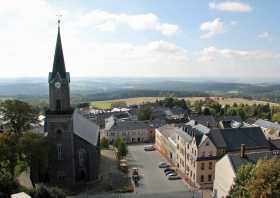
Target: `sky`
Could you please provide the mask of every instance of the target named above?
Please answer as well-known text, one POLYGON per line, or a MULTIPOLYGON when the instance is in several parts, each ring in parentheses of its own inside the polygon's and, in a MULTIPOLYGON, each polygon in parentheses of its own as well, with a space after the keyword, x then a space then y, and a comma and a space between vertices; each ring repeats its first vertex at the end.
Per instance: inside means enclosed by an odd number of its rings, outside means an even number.
POLYGON ((0 78, 11 77, 47 77, 52 67, 57 31, 57 15, 61 15, 61 33, 66 67, 72 76, 80 76, 153 77, 165 77, 232 78, 243 79, 254 78, 277 79, 280 73, 280 27, 277 22, 280 18, 280 1, 276 0, 155 0, 16 0, 0 0, 0 78))

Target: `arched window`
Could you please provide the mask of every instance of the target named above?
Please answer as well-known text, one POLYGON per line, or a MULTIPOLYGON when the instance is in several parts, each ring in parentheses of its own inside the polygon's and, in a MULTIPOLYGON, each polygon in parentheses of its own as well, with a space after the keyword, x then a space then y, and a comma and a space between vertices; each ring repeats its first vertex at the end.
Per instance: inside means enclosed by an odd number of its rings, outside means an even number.
POLYGON ((86 155, 87 154, 85 149, 80 149, 78 152, 79 166, 83 167, 84 165, 85 167, 86 155))
POLYGON ((61 110, 61 101, 60 100, 56 100, 56 111, 60 112, 61 110))

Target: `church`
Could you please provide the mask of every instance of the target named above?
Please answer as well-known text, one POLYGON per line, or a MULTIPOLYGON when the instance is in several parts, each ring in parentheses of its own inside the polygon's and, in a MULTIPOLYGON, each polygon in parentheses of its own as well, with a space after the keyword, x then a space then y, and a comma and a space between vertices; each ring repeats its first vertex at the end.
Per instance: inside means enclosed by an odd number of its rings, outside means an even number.
POLYGON ((46 113, 46 127, 48 140, 53 146, 49 157, 48 166, 48 176, 50 184, 55 185, 72 186, 78 182, 95 180, 98 176, 98 168, 100 156, 99 143, 99 126, 92 121, 84 117, 78 110, 71 107, 70 98, 70 73, 66 71, 62 46, 60 30, 60 21, 58 21, 58 31, 54 59, 52 71, 49 75, 48 81, 49 85, 49 107, 46 113))

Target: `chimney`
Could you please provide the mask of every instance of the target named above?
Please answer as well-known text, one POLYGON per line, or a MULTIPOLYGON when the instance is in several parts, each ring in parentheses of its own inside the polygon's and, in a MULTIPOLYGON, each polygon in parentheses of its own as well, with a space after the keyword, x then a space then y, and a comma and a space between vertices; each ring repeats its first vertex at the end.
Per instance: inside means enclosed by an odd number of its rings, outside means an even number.
POLYGON ((241 144, 240 156, 241 158, 245 158, 245 144, 241 144))

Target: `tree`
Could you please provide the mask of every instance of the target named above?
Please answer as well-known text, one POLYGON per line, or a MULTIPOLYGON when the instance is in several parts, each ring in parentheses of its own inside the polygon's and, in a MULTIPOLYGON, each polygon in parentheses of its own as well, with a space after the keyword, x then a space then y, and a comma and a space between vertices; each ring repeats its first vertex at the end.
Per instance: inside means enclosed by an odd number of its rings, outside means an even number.
POLYGON ((250 197, 255 198, 269 198, 269 197, 273 198, 280 197, 280 160, 276 158, 269 160, 262 160, 258 161, 258 162, 255 169, 255 174, 254 179, 250 182, 249 187, 250 197))
POLYGON ((127 146, 125 142, 123 141, 122 140, 118 146, 118 152, 119 156, 121 156, 122 157, 127 155, 127 146))
POLYGON ((138 120, 143 120, 141 121, 146 120, 150 120, 151 118, 152 111, 150 106, 148 105, 144 105, 143 107, 138 110, 137 114, 138 120))
POLYGON ((107 138, 106 137, 102 137, 100 142, 101 148, 109 148, 109 142, 107 138))
POLYGON ((274 122, 280 122, 280 113, 279 112, 274 114, 273 113, 272 120, 274 122))
POLYGON ((8 170, 2 167, 1 169, 0 167, 0 193, 4 193, 8 195, 14 191, 17 187, 17 185, 13 177, 8 170))
POLYGON ((236 175, 235 182, 229 194, 229 197, 234 198, 238 198, 242 197, 247 198, 275 198, 280 197, 280 159, 275 158, 268 160, 259 160, 256 165, 248 164, 243 166, 238 170, 236 175))
POLYGON ((234 181, 234 184, 229 194, 229 197, 234 198, 250 198, 250 194, 248 190, 248 185, 251 181, 254 176, 254 165, 252 164, 247 164, 245 165, 240 167, 238 171, 237 172, 236 177, 234 181))
POLYGON ((117 137, 114 141, 113 146, 116 148, 118 148, 119 144, 124 141, 123 140, 121 137, 117 137))
POLYGON ((7 130, 11 132, 20 133, 24 131, 25 130, 30 129, 31 125, 31 124, 35 124, 38 123, 38 117, 39 111, 31 106, 29 104, 22 101, 16 100, 6 100, 0 104, 0 114, 3 116, 2 119, 4 126, 7 130))
POLYGON ((3 168, 5 168, 11 175, 13 179, 15 175, 15 168, 17 164, 19 158, 18 151, 19 151, 18 146, 18 138, 19 138, 16 134, 6 133, 2 133, 4 134, 0 134, 0 169, 3 168))
POLYGON ((47 166, 49 150, 51 149, 51 145, 48 141, 46 137, 40 134, 37 134, 29 132, 28 133, 24 133, 19 139, 19 143, 18 143, 20 150, 22 152, 21 156, 20 154, 21 160, 25 161, 30 168, 31 170, 31 179, 32 181, 36 180, 41 182, 45 180, 45 176, 47 172, 47 166))

